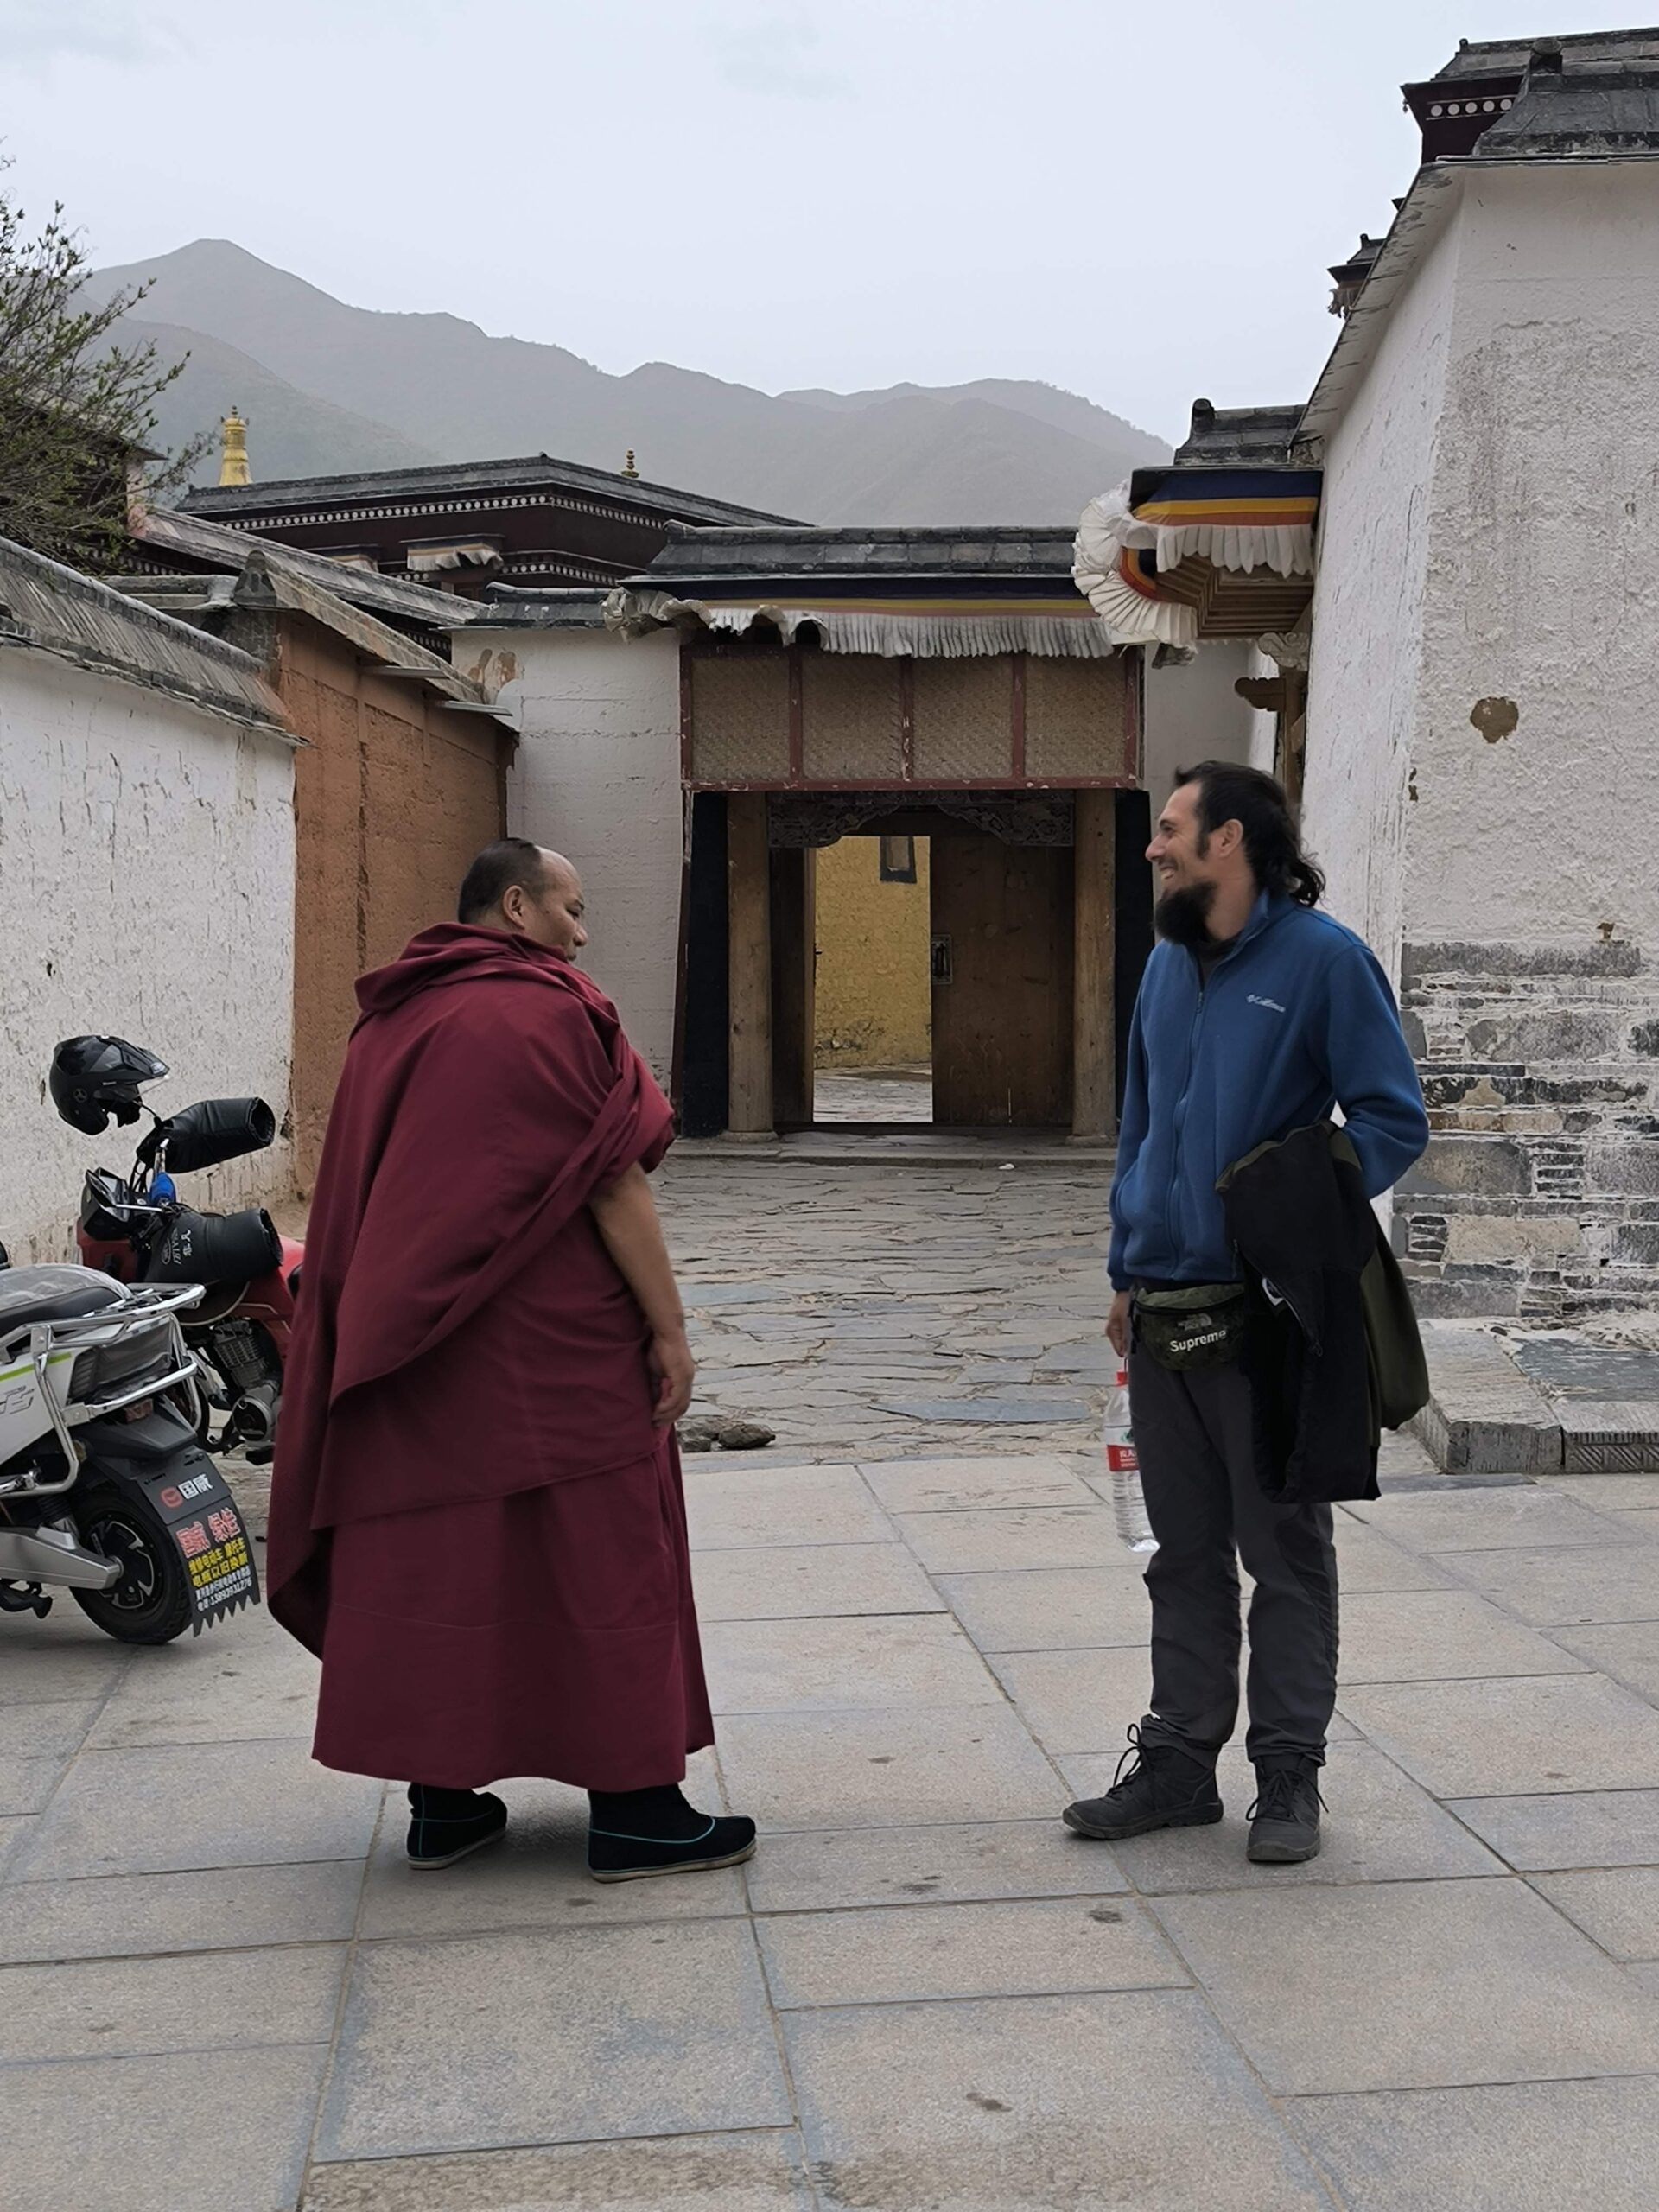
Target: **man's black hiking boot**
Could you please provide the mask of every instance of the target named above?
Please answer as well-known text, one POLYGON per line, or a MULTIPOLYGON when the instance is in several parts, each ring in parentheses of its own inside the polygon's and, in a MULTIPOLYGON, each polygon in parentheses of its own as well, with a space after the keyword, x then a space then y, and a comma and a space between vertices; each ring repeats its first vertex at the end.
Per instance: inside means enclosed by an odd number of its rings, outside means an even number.
POLYGON ((1212 1824, 1222 1820, 1224 1810, 1217 1787, 1213 1763, 1189 1754, 1168 1740, 1143 1734, 1143 1723, 1128 1729, 1129 1748, 1120 1759, 1113 1786, 1103 1796, 1077 1802, 1065 1808, 1064 1821, 1077 1834, 1096 1840, 1120 1841, 1160 1828, 1212 1824), (1126 1777, 1122 1768, 1132 1758, 1135 1763, 1126 1777))
POLYGON ((1313 1859, 1321 1848, 1320 1823, 1322 1800, 1318 1785, 1319 1761, 1306 1755, 1286 1754, 1255 1761, 1258 1795, 1246 1815, 1250 1823, 1247 1850, 1248 1859, 1257 1864, 1299 1864, 1313 1859))
POLYGON ((448 1866, 497 1840, 505 1832, 508 1811, 501 1800, 491 1794, 411 1783, 408 1790, 411 1815, 406 1853, 411 1866, 429 1869, 448 1866))

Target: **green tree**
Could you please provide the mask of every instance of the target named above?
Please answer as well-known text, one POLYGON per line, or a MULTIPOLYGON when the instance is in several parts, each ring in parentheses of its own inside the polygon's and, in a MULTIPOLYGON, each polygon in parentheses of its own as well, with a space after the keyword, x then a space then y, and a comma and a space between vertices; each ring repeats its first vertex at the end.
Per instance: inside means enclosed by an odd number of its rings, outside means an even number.
POLYGON ((186 480, 208 441, 202 439, 170 460, 149 451, 156 397, 181 373, 184 359, 168 365, 152 343, 124 347, 112 334, 122 315, 143 298, 147 287, 121 291, 96 304, 84 296, 91 270, 79 235, 66 226, 60 205, 35 235, 29 234, 24 211, 0 189, 0 533, 48 556, 95 572, 118 566, 125 545, 130 500, 137 494, 156 499, 186 480))

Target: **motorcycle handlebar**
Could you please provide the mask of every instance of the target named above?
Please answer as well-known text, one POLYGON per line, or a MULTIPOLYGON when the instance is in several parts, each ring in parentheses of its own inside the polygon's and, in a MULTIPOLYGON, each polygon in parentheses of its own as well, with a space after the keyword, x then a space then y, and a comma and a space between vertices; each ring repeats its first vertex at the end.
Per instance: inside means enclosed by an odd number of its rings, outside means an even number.
POLYGON ((169 1172, 186 1173, 207 1168, 269 1147, 276 1133, 275 1115, 267 1103, 257 1098, 204 1100, 156 1124, 139 1146, 139 1156, 146 1166, 152 1166, 163 1143, 169 1172))

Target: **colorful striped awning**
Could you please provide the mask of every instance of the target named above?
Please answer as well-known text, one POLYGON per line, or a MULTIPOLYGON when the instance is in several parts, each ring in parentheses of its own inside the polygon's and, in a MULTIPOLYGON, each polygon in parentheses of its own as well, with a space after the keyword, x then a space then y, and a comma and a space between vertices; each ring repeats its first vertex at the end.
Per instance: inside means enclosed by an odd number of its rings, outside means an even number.
POLYGON ((1090 503, 1081 519, 1072 573, 1116 645, 1195 645, 1202 637, 1243 636, 1294 628, 1311 598, 1314 537, 1321 483, 1319 470, 1188 467, 1141 473, 1135 480, 1141 496, 1131 504, 1128 483, 1090 503))

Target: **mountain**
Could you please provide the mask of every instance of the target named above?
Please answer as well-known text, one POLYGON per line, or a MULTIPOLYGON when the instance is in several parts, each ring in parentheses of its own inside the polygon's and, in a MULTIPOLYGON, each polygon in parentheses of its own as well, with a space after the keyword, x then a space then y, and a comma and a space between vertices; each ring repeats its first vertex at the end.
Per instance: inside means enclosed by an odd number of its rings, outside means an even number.
POLYGON ((129 315, 112 334, 126 344, 150 340, 167 363, 188 356, 184 371, 157 400, 156 442, 170 452, 179 450, 205 431, 215 437, 219 419, 234 410, 256 423, 261 472, 272 479, 429 464, 441 457, 384 424, 299 391, 245 353, 198 331, 129 315))
POLYGON ((201 240, 152 261, 102 271, 91 283, 94 296, 149 283, 139 314, 194 350, 192 363, 170 395, 162 426, 170 442, 214 425, 233 400, 246 416, 255 478, 539 452, 613 469, 632 448, 645 476, 818 523, 1008 523, 1064 521, 1135 467, 1168 459, 1170 448, 1084 398, 1041 384, 993 379, 941 389, 907 385, 855 394, 806 391, 774 395, 659 362, 613 376, 558 346, 493 336, 446 313, 389 313, 354 308, 225 240, 201 240), (247 360, 269 381, 231 391, 224 379, 247 360), (289 455, 305 449, 328 456, 320 468, 295 466, 289 455), (271 410, 269 444, 259 405, 271 410))

